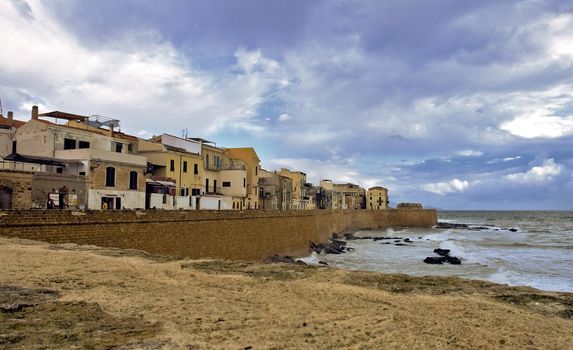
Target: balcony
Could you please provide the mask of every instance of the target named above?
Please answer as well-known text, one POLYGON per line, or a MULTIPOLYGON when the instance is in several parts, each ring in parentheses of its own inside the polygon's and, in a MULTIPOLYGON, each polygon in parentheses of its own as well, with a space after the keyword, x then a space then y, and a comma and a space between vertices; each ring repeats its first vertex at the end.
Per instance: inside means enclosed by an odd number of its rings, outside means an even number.
POLYGON ((218 167, 214 164, 210 164, 205 166, 205 169, 209 171, 214 171, 233 170, 241 170, 245 171, 246 170, 246 166, 244 165, 240 165, 224 166, 218 167))

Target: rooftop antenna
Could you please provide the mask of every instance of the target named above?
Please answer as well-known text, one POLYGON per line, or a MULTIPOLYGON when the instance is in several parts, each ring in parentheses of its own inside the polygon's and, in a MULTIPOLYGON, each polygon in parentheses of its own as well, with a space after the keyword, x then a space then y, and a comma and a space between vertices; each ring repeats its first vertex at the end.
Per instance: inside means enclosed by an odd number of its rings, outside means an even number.
POLYGON ((0 115, 3 115, 2 102, 0 98, 0 115))
POLYGON ((185 139, 187 139, 189 134, 189 132, 188 128, 184 128, 186 129, 181 130, 182 137, 185 139))

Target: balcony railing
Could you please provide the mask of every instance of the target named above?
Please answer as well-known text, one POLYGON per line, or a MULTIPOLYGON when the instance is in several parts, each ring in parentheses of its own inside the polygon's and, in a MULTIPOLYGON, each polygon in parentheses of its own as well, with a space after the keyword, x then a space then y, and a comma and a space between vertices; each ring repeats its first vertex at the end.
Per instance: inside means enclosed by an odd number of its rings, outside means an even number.
POLYGON ((206 170, 213 171, 233 170, 246 170, 246 166, 244 165, 239 165, 225 166, 217 167, 217 166, 213 164, 206 165, 206 170))

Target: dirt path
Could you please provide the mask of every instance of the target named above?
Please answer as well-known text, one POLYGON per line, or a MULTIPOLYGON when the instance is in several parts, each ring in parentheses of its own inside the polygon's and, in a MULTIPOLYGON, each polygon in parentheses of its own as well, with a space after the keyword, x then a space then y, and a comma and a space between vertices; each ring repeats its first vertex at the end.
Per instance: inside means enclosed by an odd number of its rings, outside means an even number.
POLYGON ((71 245, 54 245, 0 238, 0 348, 12 349, 49 348, 191 349, 214 348, 237 349, 372 348, 466 348, 570 349, 573 339, 573 294, 547 293, 528 288, 512 288, 489 283, 451 278, 428 277, 424 278, 276 264, 268 265, 238 262, 173 260, 140 252, 71 245))

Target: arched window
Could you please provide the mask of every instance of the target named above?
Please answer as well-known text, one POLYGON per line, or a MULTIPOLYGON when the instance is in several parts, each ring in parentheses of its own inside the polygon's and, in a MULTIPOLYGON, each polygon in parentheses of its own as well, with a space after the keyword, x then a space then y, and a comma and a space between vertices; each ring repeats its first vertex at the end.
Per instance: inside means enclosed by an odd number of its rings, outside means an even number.
POLYGON ((129 185, 129 189, 132 190, 137 190, 137 183, 138 175, 136 171, 132 171, 131 170, 129 179, 130 179, 129 185))
POLYGON ((110 187, 114 187, 115 185, 115 168, 113 167, 107 167, 106 170, 106 186, 110 187))

